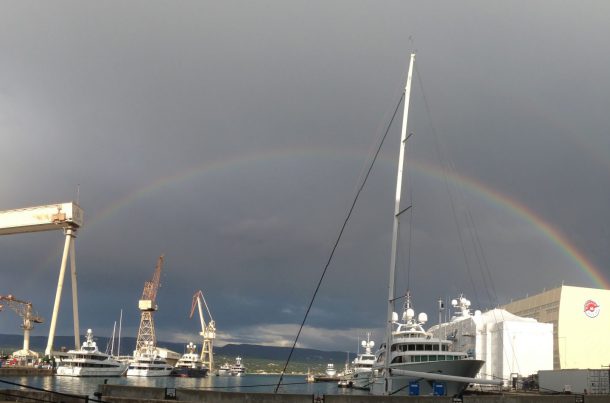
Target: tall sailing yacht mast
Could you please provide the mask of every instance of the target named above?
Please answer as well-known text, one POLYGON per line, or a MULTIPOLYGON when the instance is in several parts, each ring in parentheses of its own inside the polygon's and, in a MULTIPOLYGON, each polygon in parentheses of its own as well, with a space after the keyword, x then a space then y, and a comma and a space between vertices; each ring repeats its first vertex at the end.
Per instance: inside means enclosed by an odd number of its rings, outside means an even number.
POLYGON ((397 255, 399 218, 401 211, 400 207, 403 171, 405 155, 405 149, 407 137, 407 125, 412 77, 415 58, 415 53, 411 53, 407 79, 405 88, 404 99, 404 108, 401 132, 401 139, 398 164, 396 190, 394 216, 393 223, 392 246, 389 281, 388 311, 386 336, 385 361, 384 371, 385 389, 385 394, 388 394, 388 382, 390 359, 390 351, 392 335, 392 318, 394 310, 395 292, 395 276, 397 255))

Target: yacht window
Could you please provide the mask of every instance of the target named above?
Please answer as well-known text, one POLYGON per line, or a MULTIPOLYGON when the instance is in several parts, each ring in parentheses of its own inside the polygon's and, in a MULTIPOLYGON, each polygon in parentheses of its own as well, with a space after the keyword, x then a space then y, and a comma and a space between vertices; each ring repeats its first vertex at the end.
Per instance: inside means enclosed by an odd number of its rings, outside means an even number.
POLYGON ((416 346, 416 350, 419 351, 423 351, 424 349, 424 345, 420 344, 417 344, 416 346))
POLYGON ((445 356, 443 355, 439 355, 438 358, 439 361, 441 361, 445 360, 445 356))
POLYGON ((412 362, 420 362, 421 358, 422 357, 415 355, 417 356, 412 356, 412 362))
POLYGON ((437 361, 437 356, 435 355, 430 355, 429 357, 429 361, 437 361))
POLYGON ((422 355, 421 358, 421 362, 427 362, 428 360, 428 356, 422 355))
POLYGON ((408 351, 415 351, 415 346, 414 344, 410 344, 409 346, 408 344, 408 351))
POLYGON ((432 348, 433 346, 429 344, 426 344, 425 347, 425 351, 432 351, 432 348))
POLYGON ((448 351, 448 346, 447 345, 443 345, 442 347, 442 351, 448 351))
POLYGON ((433 351, 439 351, 439 345, 435 345, 437 344, 433 345, 433 351))

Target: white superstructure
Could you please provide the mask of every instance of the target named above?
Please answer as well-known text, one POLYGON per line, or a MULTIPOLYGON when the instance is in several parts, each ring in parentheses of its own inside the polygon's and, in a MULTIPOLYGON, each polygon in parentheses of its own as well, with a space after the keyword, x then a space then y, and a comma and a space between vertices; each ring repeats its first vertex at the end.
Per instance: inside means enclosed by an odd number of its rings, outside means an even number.
POLYGON ((554 327, 554 348, 553 369, 596 369, 607 368, 610 362, 610 344, 607 339, 610 326, 610 290, 563 285, 559 287, 544 291, 539 294, 529 296, 523 299, 513 301, 502 307, 508 311, 523 317, 533 318, 544 323, 552 323, 554 327))
POLYGON ((335 367, 333 363, 328 363, 325 372, 327 376, 331 377, 335 376, 337 372, 335 367))
POLYGON ((344 386, 360 389, 369 389, 370 377, 372 369, 376 358, 372 351, 375 344, 374 341, 370 340, 370 333, 367 333, 367 339, 361 341, 361 345, 364 349, 364 353, 358 353, 355 359, 354 359, 349 367, 346 364, 346 369, 340 377, 339 386, 344 386))
POLYGON ((92 329, 88 329, 85 341, 79 349, 68 351, 68 358, 61 360, 58 365, 56 374, 60 376, 86 377, 99 376, 109 377, 114 376, 121 376, 127 368, 126 364, 115 359, 111 356, 99 351, 96 343, 93 339, 92 329))
POLYGON ((536 374, 540 370, 553 369, 553 325, 542 323, 530 318, 525 318, 514 315, 503 309, 494 309, 484 313, 476 310, 473 315, 470 310, 470 301, 462 296, 451 301, 456 312, 450 322, 440 324, 428 329, 435 337, 445 337, 452 341, 452 348, 459 351, 465 351, 477 359, 486 361, 477 376, 483 379, 503 379, 505 386, 509 385, 513 377, 536 374))
POLYGON ((196 351, 196 345, 191 342, 186 347, 186 351, 177 362, 171 374, 172 376, 187 377, 205 377, 208 372, 208 368, 201 360, 201 356, 196 351))
POLYGON ((217 375, 222 376, 226 376, 231 375, 231 365, 228 363, 226 362, 220 366, 217 372, 217 375))
POLYGON ((160 356, 158 351, 151 343, 149 345, 139 350, 134 351, 133 359, 130 362, 126 374, 127 376, 152 377, 169 376, 174 368, 167 363, 166 359, 160 356))
POLYGON ((424 312, 416 316, 412 307, 409 293, 407 293, 402 319, 398 320, 398 316, 395 312, 392 317, 392 331, 389 340, 389 350, 386 343, 382 344, 376 354, 376 359, 370 381, 370 389, 373 394, 393 394, 407 389, 416 384, 417 394, 430 394, 440 392, 432 388, 437 384, 441 385, 442 394, 451 396, 462 392, 474 378, 484 363, 470 356, 463 350, 453 348, 452 342, 442 337, 434 337, 424 329, 423 325, 427 322, 427 316, 424 312))
POLYGON ((237 356, 235 362, 230 368, 230 375, 235 376, 241 376, 245 374, 245 372, 246 368, 245 368, 242 363, 242 359, 239 355, 238 358, 237 356))

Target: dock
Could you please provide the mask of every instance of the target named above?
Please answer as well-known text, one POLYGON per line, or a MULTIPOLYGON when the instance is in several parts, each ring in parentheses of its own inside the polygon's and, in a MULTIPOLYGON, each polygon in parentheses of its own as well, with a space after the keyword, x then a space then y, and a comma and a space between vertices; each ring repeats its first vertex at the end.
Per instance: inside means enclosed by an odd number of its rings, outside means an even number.
POLYGON ((0 367, 0 377, 21 376, 53 376, 53 370, 44 368, 27 367, 0 367))
MULTIPOLYGON (((373 403, 381 402, 392 403, 407 401, 411 403, 572 403, 577 402, 596 403, 609 402, 610 395, 592 395, 517 393, 504 393, 496 395, 467 395, 461 398, 444 396, 391 396, 341 395, 285 394, 237 392, 226 392, 195 389, 169 388, 100 384, 95 397, 109 403, 144 403, 153 401, 159 403, 164 401, 173 402, 209 402, 240 403, 246 401, 252 403, 373 403)), ((9 402, 30 402, 34 400, 61 403, 86 403, 90 397, 84 396, 62 394, 33 390, 0 389, 0 403, 9 402)))

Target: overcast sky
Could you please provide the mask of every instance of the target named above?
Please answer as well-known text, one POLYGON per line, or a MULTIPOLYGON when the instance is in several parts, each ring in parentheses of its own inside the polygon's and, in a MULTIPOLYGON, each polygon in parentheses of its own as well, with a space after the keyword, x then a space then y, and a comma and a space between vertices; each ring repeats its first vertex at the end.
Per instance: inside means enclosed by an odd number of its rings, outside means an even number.
MULTIPOLYGON (((422 1, 172 1, 36 2, 19 0, 0 3, 0 185, 0 210, 74 200, 80 184, 79 200, 86 217, 76 241, 81 332, 91 327, 97 335, 109 335, 123 309, 123 335, 136 336, 140 317, 136 304, 161 252, 166 258, 155 321, 159 340, 197 342, 198 321, 188 318, 193 293, 203 290, 219 330, 219 343, 291 344, 356 190, 368 157, 385 127, 404 87, 410 51, 418 51, 410 112, 405 201, 414 207, 401 224, 397 293, 411 288, 416 308, 436 319, 435 300, 465 294, 480 310, 562 284, 590 287, 604 286, 586 273, 595 269, 610 282, 610 228, 607 209, 610 204, 610 6, 607 2, 489 1, 438 2, 422 1)), ((315 302, 299 346, 355 351, 358 332, 373 328, 378 341, 385 322, 393 205, 400 120, 398 115, 352 216, 315 302)), ((35 336, 48 334, 63 241, 61 232, 5 236, 0 239, 0 293, 31 301, 46 321, 34 329, 35 336)), ((72 335, 70 284, 67 276, 56 334, 72 335)), ((0 315, 0 333, 20 333, 17 316, 5 309, 0 315)))

